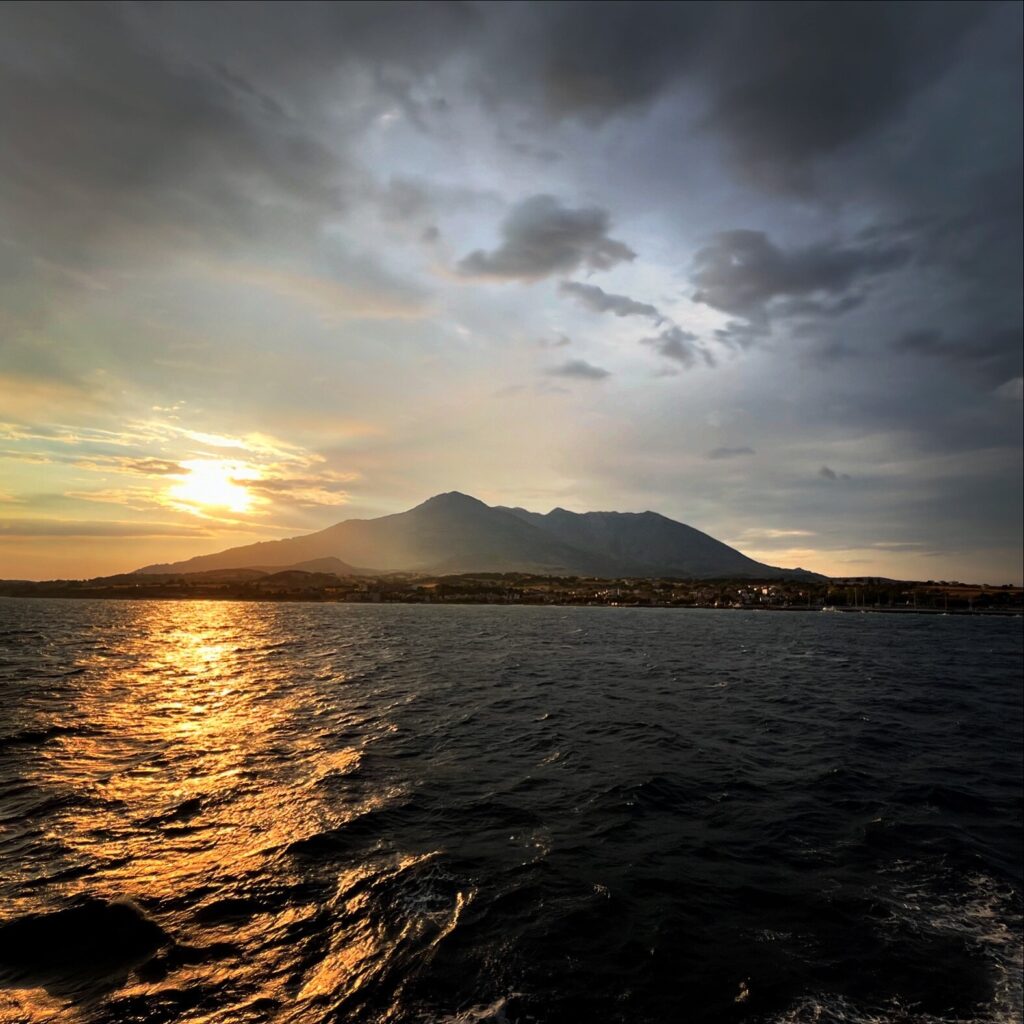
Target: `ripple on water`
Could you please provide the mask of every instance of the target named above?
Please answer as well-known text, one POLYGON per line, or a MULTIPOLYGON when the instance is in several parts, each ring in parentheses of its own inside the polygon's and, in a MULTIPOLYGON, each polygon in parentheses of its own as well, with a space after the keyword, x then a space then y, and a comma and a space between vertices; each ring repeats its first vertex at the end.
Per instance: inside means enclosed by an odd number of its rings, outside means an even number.
POLYGON ((3 600, 0 613, 0 1022, 361 1024, 604 1021, 961 1023, 1000 1024, 1020 1018, 1022 638, 1013 620, 626 610, 3 600))

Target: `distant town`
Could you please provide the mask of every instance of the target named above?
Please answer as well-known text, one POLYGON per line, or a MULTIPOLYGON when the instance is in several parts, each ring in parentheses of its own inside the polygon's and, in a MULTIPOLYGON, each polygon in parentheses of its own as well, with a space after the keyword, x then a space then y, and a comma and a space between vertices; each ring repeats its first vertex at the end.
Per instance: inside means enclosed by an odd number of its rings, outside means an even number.
POLYGON ((474 573, 451 575, 390 574, 377 577, 344 576, 291 569, 279 572, 243 569, 187 574, 129 574, 86 580, 26 581, 0 580, 0 596, 111 599, 143 599, 346 602, 357 603, 564 605, 632 607, 747 609, 780 611, 809 610, 852 612, 991 614, 1022 614, 1022 587, 939 581, 913 582, 864 577, 811 581, 702 580, 553 576, 516 573, 474 573))

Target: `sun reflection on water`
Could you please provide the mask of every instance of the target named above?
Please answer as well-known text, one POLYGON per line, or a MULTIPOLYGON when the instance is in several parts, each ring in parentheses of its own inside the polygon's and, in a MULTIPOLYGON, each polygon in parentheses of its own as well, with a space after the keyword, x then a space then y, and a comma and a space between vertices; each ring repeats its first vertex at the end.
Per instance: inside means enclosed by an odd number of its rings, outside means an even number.
MULTIPOLYGON (((344 699, 345 659, 332 649, 312 659, 295 659, 290 642, 266 607, 227 603, 185 602, 133 605, 116 634, 78 658, 74 675, 68 678, 61 717, 67 729, 25 764, 25 785, 39 792, 50 809, 39 839, 46 853, 27 868, 4 918, 59 908, 85 896, 112 901, 126 896, 159 915, 160 923, 176 940, 194 933, 197 914, 203 920, 203 940, 217 955, 188 955, 175 965, 173 987, 227 985, 244 957, 285 957, 290 935, 305 930, 323 909, 315 895, 294 897, 309 885, 287 852, 298 842, 330 832, 388 802, 395 794, 385 789, 368 794, 349 793, 345 782, 358 770, 369 732, 344 699), (272 874, 271 892, 260 890, 272 874)), ((295 983, 283 966, 263 972, 261 999, 296 1006, 344 993, 379 968, 386 934, 367 925, 342 894, 338 896, 353 922, 295 983)), ((0 1019, 49 1021, 60 1006, 61 1019, 75 1019, 53 986, 0 989, 0 1019)), ((159 996, 167 982, 135 975, 120 979, 122 999, 159 996)), ((187 1017, 196 1021, 263 1019, 213 1013, 187 1017)))
MULTIPOLYGON (((95 726, 95 733, 69 736, 50 766, 52 783, 59 786, 73 764, 90 776, 101 806, 70 810, 64 822, 64 843, 93 857, 94 836, 115 836, 132 875, 165 890, 218 870, 233 874, 239 862, 319 826, 314 801, 302 798, 301 788, 284 802, 261 786, 245 784, 274 758, 275 736, 288 730, 299 710, 287 696, 287 681, 274 677, 274 670, 244 655, 226 638, 237 636, 237 609, 230 604, 153 607, 139 623, 122 655, 125 672, 94 675, 98 684, 83 693, 79 711, 95 726), (191 831, 196 838, 183 857, 178 837, 191 831), (216 833, 205 840, 198 839, 199 832, 216 833), (201 813, 202 825, 188 824, 201 813), (268 684, 275 699, 266 700, 268 684)), ((278 776, 293 774, 288 764, 275 765, 278 776)))

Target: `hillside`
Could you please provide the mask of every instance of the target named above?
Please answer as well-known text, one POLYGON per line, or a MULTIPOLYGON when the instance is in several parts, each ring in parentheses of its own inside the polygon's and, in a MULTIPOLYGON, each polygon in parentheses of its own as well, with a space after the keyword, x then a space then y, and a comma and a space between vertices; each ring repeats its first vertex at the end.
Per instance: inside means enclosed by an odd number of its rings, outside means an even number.
POLYGON ((176 563, 152 565, 139 570, 144 573, 190 573, 255 567, 268 571, 287 567, 349 575, 395 572, 511 572, 613 577, 760 578, 811 578, 815 575, 799 569, 783 569, 759 563, 703 532, 652 512, 636 513, 599 512, 573 513, 560 508, 543 515, 518 508, 492 507, 468 495, 454 492, 438 495, 405 512, 368 520, 347 520, 312 534, 238 547, 176 563))

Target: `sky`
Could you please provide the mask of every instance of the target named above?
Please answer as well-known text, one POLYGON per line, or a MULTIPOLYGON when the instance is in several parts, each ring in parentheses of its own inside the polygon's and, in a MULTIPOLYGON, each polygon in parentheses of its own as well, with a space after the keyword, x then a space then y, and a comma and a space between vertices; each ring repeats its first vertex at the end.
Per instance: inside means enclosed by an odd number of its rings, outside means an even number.
POLYGON ((3 4, 0 20, 0 578, 65 578, 107 574, 399 511, 449 489, 532 509, 656 511, 701 529, 768 563, 832 574, 1019 584, 1022 573, 1022 4, 616 4, 3 4))

